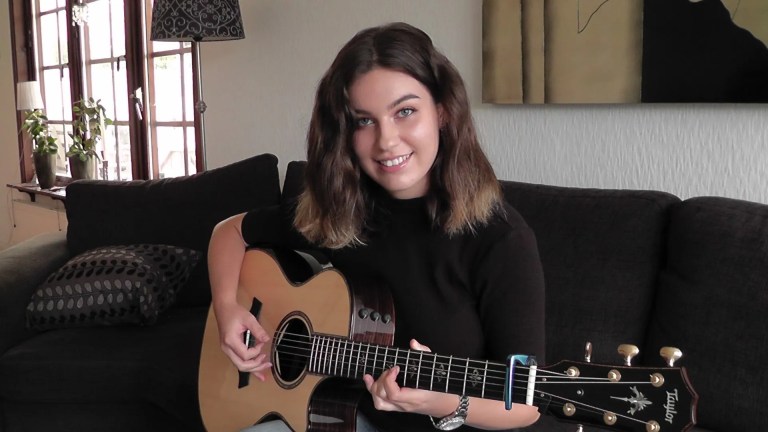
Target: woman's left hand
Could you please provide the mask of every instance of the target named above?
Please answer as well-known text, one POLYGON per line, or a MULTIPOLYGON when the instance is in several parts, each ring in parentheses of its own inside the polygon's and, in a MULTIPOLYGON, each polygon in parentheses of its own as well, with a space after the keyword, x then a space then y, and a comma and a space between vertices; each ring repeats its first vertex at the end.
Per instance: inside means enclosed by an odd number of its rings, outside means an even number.
MULTIPOLYGON (((383 372, 379 379, 374 379, 370 374, 366 374, 363 379, 367 389, 372 395, 375 408, 384 411, 392 411, 425 413, 425 409, 428 409, 430 400, 434 397, 435 393, 424 390, 420 390, 408 388, 401 388, 397 383, 397 378, 400 372, 400 366, 396 366, 383 372)), ((414 350, 430 352, 429 347, 419 344, 414 338, 410 342, 410 347, 414 350)))

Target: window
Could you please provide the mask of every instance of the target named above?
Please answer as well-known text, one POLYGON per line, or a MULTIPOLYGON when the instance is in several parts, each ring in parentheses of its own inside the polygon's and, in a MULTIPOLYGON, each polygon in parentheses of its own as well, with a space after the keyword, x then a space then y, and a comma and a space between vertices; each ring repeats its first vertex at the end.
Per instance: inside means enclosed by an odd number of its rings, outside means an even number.
MULTIPOLYGON (((18 80, 40 80, 50 126, 59 142, 58 175, 68 177, 66 150, 71 144, 72 102, 91 97, 101 101, 115 125, 109 127, 99 150, 102 161, 100 178, 124 180, 179 176, 198 172, 195 119, 199 115, 194 109, 194 76, 191 44, 178 42, 153 42, 149 40, 152 5, 152 0, 11 0, 14 46, 24 46, 23 51, 14 55, 18 80)), ((33 174, 30 145, 22 135, 22 180, 29 181, 33 174)))

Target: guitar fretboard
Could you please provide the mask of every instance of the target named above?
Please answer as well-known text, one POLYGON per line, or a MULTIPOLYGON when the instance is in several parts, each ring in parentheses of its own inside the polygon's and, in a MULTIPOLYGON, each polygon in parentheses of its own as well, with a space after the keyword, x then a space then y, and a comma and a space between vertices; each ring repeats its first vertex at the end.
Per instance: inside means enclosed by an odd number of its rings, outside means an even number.
MULTIPOLYGON (((377 378, 382 372, 395 366, 401 367, 398 382, 400 386, 496 400, 504 400, 507 366, 501 363, 442 355, 421 351, 369 344, 331 336, 315 335, 310 337, 311 348, 308 368, 309 372, 326 376, 353 378, 361 378, 367 373, 377 378)), ((528 370, 524 373, 515 373, 513 397, 514 402, 525 403, 528 370)))

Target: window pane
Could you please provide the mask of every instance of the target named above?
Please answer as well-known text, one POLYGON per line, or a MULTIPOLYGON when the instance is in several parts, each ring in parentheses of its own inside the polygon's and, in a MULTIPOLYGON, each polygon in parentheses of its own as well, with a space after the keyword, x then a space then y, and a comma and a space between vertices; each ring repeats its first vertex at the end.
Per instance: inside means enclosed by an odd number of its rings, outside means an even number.
POLYGON ((110 0, 111 8, 112 38, 112 57, 124 56, 126 52, 125 47, 125 24, 123 0, 110 0))
POLYGON ((193 122, 194 120, 194 106, 193 85, 192 62, 192 57, 191 53, 187 53, 184 57, 184 89, 185 97, 184 102, 185 111, 184 116, 186 121, 193 122))
POLYGON ((59 64, 59 34, 57 24, 58 19, 56 14, 47 14, 40 17, 40 25, 41 54, 43 66, 55 65, 59 64))
POLYGON ((156 57, 153 62, 154 66, 154 78, 156 121, 179 121, 183 119, 182 110, 182 96, 180 79, 181 73, 178 55, 156 57))
POLYGON ((173 177, 185 175, 184 141, 183 128, 173 127, 157 127, 157 148, 159 172, 159 178, 173 177))
POLYGON ((123 17, 123 6, 122 1, 116 0, 101 0, 89 3, 88 10, 89 20, 86 28, 88 32, 89 56, 92 59, 102 59, 120 56, 125 53, 125 43, 123 17), (111 13, 118 10, 121 12, 118 16, 111 16, 111 13))
POLYGON ((188 162, 187 160, 188 168, 188 174, 193 174, 197 172, 196 165, 195 139, 195 131, 194 127, 190 127, 186 128, 187 134, 186 136, 188 152, 188 162))
POLYGON ((58 69, 51 69, 43 71, 44 95, 46 108, 46 112, 50 120, 72 120, 71 111, 70 81, 68 68, 63 68, 63 79, 61 73, 58 69))
POLYGON ((39 0, 40 13, 41 12, 45 12, 50 10, 56 8, 57 4, 57 0, 39 0))
POLYGON ((179 49, 179 42, 166 42, 152 41, 152 52, 159 52, 179 49))
POLYGON ((64 64, 68 63, 67 36, 67 24, 66 13, 62 11, 57 12, 58 18, 59 44, 59 50, 60 60, 59 64, 64 64))
POLYGON ((44 70, 43 75, 44 88, 43 90, 46 108, 46 113, 50 120, 64 120, 64 115, 62 97, 62 87, 63 83, 60 77, 60 71, 57 69, 44 70))
POLYGON ((109 6, 108 1, 96 1, 88 4, 88 15, 89 15, 87 27, 89 48, 89 55, 91 59, 101 59, 111 57, 111 47, 110 33, 109 6))
POLYGON ((101 63, 91 65, 91 96, 96 100, 101 100, 110 118, 114 117, 115 103, 113 95, 113 77, 111 65, 110 63, 101 63))
POLYGON ((127 77, 125 64, 119 71, 115 70, 115 82, 114 80, 115 88, 115 111, 110 115, 114 120, 125 121, 129 121, 129 116, 128 112, 129 106, 127 84, 127 77))
POLYGON ((128 180, 132 179, 132 169, 130 151, 130 131, 127 125, 108 126, 104 144, 104 152, 103 161, 107 161, 107 175, 109 180, 128 180))
POLYGON ((56 171, 58 175, 67 175, 66 152, 66 140, 68 137, 65 132, 64 125, 58 124, 53 124, 48 127, 52 136, 56 138, 58 146, 58 151, 56 161, 56 171))
POLYGON ((116 179, 121 180, 133 180, 132 171, 132 164, 130 146, 130 131, 128 126, 119 126, 117 129, 118 143, 119 143, 117 151, 118 163, 116 169, 116 179))

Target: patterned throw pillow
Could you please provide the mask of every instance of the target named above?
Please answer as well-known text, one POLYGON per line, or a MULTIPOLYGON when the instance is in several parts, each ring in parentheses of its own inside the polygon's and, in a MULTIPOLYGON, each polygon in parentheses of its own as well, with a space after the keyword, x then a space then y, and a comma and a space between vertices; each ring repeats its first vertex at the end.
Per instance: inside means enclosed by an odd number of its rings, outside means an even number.
POLYGON ((148 325, 154 323, 160 313, 172 305, 202 254, 195 250, 167 245, 140 244, 101 247, 89 250, 73 258, 51 275, 33 294, 26 311, 28 327, 40 330, 56 328, 101 325, 132 324, 148 325))

